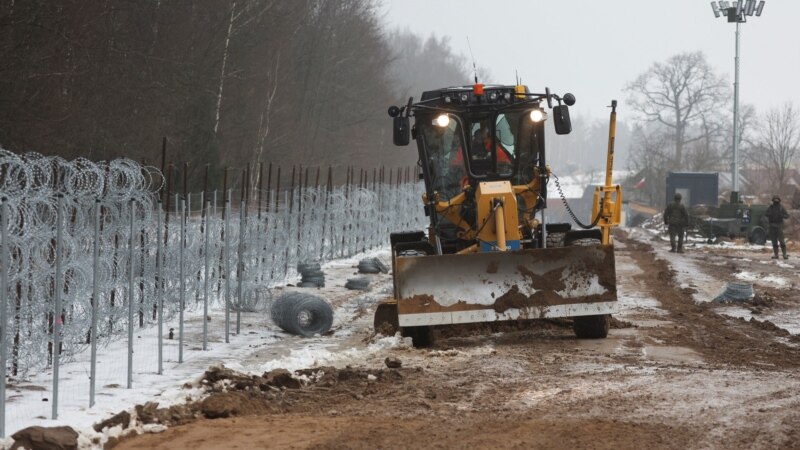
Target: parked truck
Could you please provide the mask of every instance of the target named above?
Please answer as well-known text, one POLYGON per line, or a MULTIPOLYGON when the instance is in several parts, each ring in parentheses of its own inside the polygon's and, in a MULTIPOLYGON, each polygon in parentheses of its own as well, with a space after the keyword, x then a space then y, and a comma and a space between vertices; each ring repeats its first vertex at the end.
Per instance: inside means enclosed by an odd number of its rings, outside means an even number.
POLYGON ((719 172, 669 172, 666 181, 666 199, 668 203, 676 193, 680 193, 689 212, 690 218, 689 230, 697 233, 713 242, 720 237, 728 237, 732 238, 745 237, 750 243, 762 245, 766 242, 767 234, 766 227, 762 219, 767 207, 766 205, 752 205, 742 202, 737 195, 734 202, 719 204, 719 172))

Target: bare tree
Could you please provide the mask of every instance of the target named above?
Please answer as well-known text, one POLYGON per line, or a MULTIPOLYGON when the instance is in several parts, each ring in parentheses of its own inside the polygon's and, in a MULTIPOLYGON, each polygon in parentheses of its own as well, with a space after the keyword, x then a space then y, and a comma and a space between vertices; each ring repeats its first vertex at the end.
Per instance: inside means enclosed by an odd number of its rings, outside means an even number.
POLYGON ((653 132, 654 124, 645 124, 636 125, 633 130, 631 148, 632 150, 629 161, 630 168, 635 171, 646 180, 644 187, 639 195, 640 199, 645 201, 652 205, 662 205, 665 199, 665 191, 666 187, 664 181, 670 169, 671 150, 673 146, 669 136, 663 133, 653 132))
POLYGON ((449 38, 432 35, 425 39, 407 30, 396 30, 388 34, 388 39, 393 55, 393 59, 390 69, 390 76, 395 94, 399 101, 407 100, 409 95, 418 96, 425 90, 430 90, 442 87, 462 85, 470 83, 470 68, 465 57, 454 53, 450 46, 449 38))
POLYGON ((784 185, 788 171, 792 166, 800 147, 800 111, 791 103, 786 103, 782 106, 770 109, 763 120, 756 153, 752 155, 754 163, 767 171, 771 180, 774 192, 779 192, 784 185))
POLYGON ((396 102, 389 71, 393 54, 382 26, 376 0, 225 0, 189 0, 132 2, 125 0, 94 2, 67 0, 61 2, 0 0, 0 145, 17 152, 33 151, 70 158, 107 159, 122 156, 154 163, 160 156, 161 137, 169 138, 168 160, 189 163, 188 185, 194 190, 203 182, 205 165, 210 165, 209 187, 221 180, 221 166, 256 167, 262 162, 286 165, 324 165, 403 166, 415 163, 414 152, 375 152, 387 138, 386 106, 396 102))
POLYGON ((702 51, 674 55, 663 63, 657 62, 624 88, 630 93, 630 106, 640 115, 640 119, 657 124, 656 132, 668 134, 673 146, 672 154, 668 161, 671 168, 681 168, 684 163, 684 152, 687 145, 704 138, 707 128, 703 126, 703 119, 712 115, 720 108, 728 90, 725 81, 716 75, 707 62, 702 51))

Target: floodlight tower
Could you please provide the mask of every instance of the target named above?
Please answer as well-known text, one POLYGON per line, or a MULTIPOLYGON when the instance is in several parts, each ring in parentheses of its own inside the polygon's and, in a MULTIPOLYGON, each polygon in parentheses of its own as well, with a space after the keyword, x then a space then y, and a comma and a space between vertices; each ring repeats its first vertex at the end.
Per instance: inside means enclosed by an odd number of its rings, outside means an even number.
POLYGON ((731 2, 725 1, 711 2, 713 13, 718 18, 722 15, 726 16, 729 23, 736 23, 735 44, 735 71, 734 94, 733 142, 733 161, 731 203, 739 203, 738 160, 739 132, 739 71, 740 23, 746 23, 746 16, 760 16, 764 7, 765 1, 759 1, 756 7, 756 0, 738 0, 731 2))

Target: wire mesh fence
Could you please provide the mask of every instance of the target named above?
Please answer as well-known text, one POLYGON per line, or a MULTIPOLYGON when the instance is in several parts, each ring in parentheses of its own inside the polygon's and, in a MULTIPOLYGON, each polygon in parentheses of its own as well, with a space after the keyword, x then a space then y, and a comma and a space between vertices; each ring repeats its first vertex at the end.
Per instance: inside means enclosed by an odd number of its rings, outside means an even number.
MULTIPOLYGON (((209 336, 209 311, 225 310, 225 341, 240 330, 242 313, 262 309, 267 288, 294 275, 298 263, 319 262, 350 256, 386 244, 389 230, 420 228, 419 187, 398 175, 396 181, 348 182, 339 186, 305 186, 258 191, 258 208, 248 206, 247 195, 230 190, 170 197, 166 207, 159 198, 166 180, 159 170, 124 159, 97 163, 82 159, 72 161, 35 154, 17 155, 0 149, 0 357, 1 378, 20 380, 45 370, 53 370, 51 418, 58 418, 59 365, 74 360, 86 361, 86 404, 94 406, 97 384, 107 381, 97 374, 97 364, 113 364, 117 372, 124 371, 128 389, 132 386, 136 364, 147 364, 161 375, 165 359, 181 363, 188 348, 184 327, 188 315, 201 315, 202 337, 192 334, 192 347, 206 350, 209 336), (125 342, 127 355, 124 370, 119 359, 97 362, 97 346, 120 346, 125 342), (164 323, 178 321, 178 329, 165 330, 164 323)), ((6 384, 0 382, 0 436, 5 436, 6 384)))

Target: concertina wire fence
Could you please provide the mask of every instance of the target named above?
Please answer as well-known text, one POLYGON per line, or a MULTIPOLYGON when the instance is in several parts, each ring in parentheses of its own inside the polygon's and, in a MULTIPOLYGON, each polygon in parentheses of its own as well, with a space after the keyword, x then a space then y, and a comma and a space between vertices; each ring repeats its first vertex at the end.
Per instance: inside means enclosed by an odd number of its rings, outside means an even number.
MULTIPOLYGON (((419 188, 416 183, 369 183, 319 187, 303 187, 269 192, 266 211, 250 212, 242 199, 232 199, 231 191, 203 199, 202 194, 175 199, 170 212, 164 213, 158 194, 164 184, 160 170, 126 159, 95 163, 82 158, 72 161, 30 153, 19 155, 0 149, 0 301, 2 379, 9 375, 19 379, 46 368, 53 368, 53 420, 57 417, 58 366, 91 348, 93 362, 97 346, 128 339, 128 383, 131 387, 133 329, 158 326, 159 375, 163 370, 161 358, 162 324, 179 316, 182 326, 184 311, 207 314, 209 308, 226 310, 226 342, 231 330, 228 316, 262 307, 269 287, 291 277, 298 262, 341 259, 386 244, 391 230, 420 229, 425 218, 420 214, 419 188)), ((4 435, 5 403, 0 410, 0 436, 4 435)), ((176 338, 181 338, 179 362, 183 362, 183 329, 176 338)), ((5 401, 5 383, 0 383, 0 401, 5 401)), ((206 350, 207 323, 204 319, 203 346, 206 350)), ((94 382, 89 406, 94 404, 94 382)))

